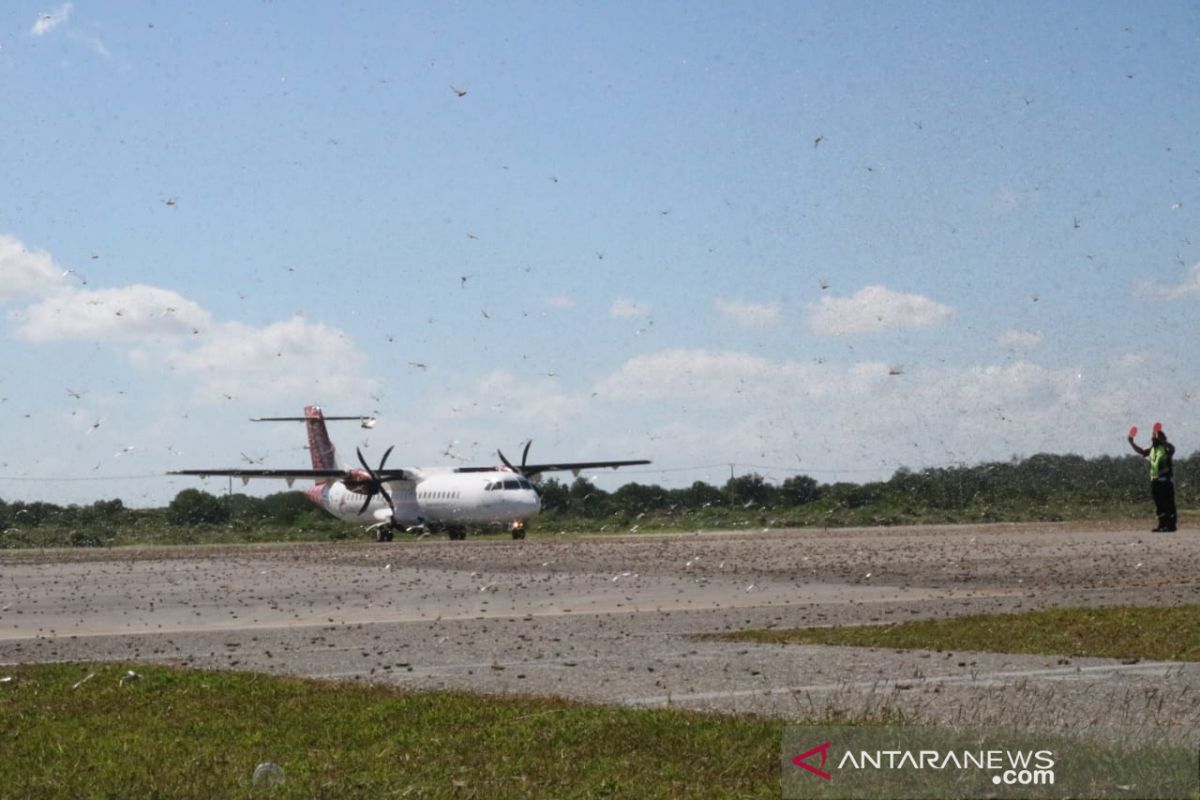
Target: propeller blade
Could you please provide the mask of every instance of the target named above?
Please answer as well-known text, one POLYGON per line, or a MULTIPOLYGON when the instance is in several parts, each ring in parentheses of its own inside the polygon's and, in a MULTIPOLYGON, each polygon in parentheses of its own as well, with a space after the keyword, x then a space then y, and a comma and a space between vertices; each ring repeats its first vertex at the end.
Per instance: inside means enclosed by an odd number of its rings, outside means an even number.
POLYGON ((529 439, 524 448, 521 461, 521 474, 525 477, 525 468, 527 461, 527 456, 531 446, 533 440, 529 439))
MULTIPOLYGON (((375 483, 380 494, 382 494, 394 514, 395 510, 394 502, 383 481, 375 476, 375 483)), ((379 473, 384 470, 387 460, 394 448, 394 445, 387 448, 380 462, 379 473)))
POLYGON ((394 448, 394 445, 388 447, 383 456, 380 462, 378 470, 380 472, 384 471, 385 465, 387 460, 394 448))
MULTIPOLYGON (((359 516, 365 512, 374 496, 379 494, 384 497, 394 514, 395 508, 393 499, 375 470, 371 469, 362 453, 360 448, 356 448, 357 457, 370 478, 366 497, 358 512, 359 516)), ((387 448, 380 463, 379 471, 382 471, 390 454, 395 446, 387 448)))
POLYGON ((517 471, 508 460, 500 450, 497 450, 497 454, 504 465, 510 470, 514 472, 518 472, 517 471))

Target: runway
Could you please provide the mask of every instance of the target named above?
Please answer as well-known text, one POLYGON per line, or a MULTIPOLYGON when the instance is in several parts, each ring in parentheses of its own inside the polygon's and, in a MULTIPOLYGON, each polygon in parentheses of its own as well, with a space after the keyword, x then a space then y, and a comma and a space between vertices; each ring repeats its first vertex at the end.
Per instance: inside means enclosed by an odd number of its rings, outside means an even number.
POLYGON ((817 646, 748 645, 703 639, 703 635, 749 627, 850 624, 1062 606, 1200 603, 1200 537, 1188 529, 1173 535, 1069 525, 986 526, 545 538, 522 541, 420 542, 0 553, 0 664, 73 660, 126 660, 381 682, 412 688, 559 695, 584 701, 760 713, 791 720, 827 712, 896 709, 920 720, 959 724, 999 724, 1124 738, 1149 735, 1192 740, 1200 729, 1200 664, 960 652, 897 651, 817 646))

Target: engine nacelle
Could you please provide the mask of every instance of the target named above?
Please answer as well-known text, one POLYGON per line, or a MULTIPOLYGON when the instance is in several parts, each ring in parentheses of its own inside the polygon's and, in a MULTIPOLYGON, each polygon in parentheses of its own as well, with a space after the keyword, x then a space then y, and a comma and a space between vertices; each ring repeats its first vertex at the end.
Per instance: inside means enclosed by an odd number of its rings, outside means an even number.
POLYGON ((347 471, 347 476, 341 480, 349 491, 360 494, 366 494, 370 491, 371 481, 371 476, 366 470, 355 468, 347 471))

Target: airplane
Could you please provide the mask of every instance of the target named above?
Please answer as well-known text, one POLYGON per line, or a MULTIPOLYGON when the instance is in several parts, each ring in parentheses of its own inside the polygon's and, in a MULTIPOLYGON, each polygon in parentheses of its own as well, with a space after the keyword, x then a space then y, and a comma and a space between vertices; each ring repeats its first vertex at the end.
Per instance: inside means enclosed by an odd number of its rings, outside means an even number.
POLYGON ((207 469, 170 471, 170 475, 240 478, 244 485, 254 478, 284 479, 290 487, 296 480, 313 479, 315 484, 303 492, 310 501, 339 519, 365 524, 378 542, 392 542, 395 530, 424 534, 444 529, 451 540, 465 540, 467 524, 509 523, 513 539, 525 539, 525 520, 541 511, 541 500, 536 485, 542 472, 571 471, 577 476, 581 470, 650 464, 649 460, 628 460, 527 464, 531 441, 526 443, 519 466, 513 464, 498 450, 501 465, 481 466, 387 468, 386 463, 394 447, 387 448, 377 469, 370 468, 360 449, 355 448, 361 467, 337 467, 338 459, 325 425, 327 421, 352 420, 367 428, 375 426, 374 416, 325 416, 318 405, 308 405, 302 417, 263 417, 251 421, 301 421, 306 427, 313 469, 207 469))

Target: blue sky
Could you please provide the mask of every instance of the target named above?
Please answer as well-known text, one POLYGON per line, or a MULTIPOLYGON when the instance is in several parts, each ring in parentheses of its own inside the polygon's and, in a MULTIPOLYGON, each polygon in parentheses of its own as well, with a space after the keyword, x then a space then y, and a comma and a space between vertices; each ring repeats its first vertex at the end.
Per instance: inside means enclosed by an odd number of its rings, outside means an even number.
POLYGON ((115 496, 132 505, 160 504, 193 482, 161 476, 170 468, 306 464, 299 427, 249 424, 249 416, 292 414, 314 401, 331 413, 377 413, 378 428, 334 430, 343 457, 396 444, 398 464, 489 463, 533 437, 532 459, 653 458, 653 468, 600 476, 607 489, 630 479, 676 486, 756 470, 777 481, 800 471, 824 481, 886 478, 892 471, 1054 452, 1123 454, 1126 428, 1161 420, 1186 454, 1200 441, 1196 308, 1200 284, 1200 11, 1191 3, 1096 4, 1084 10, 1040 4, 874 3, 335 4, 8 3, 0 14, 0 78, 6 90, 0 181, 0 497, 84 503, 115 496))

